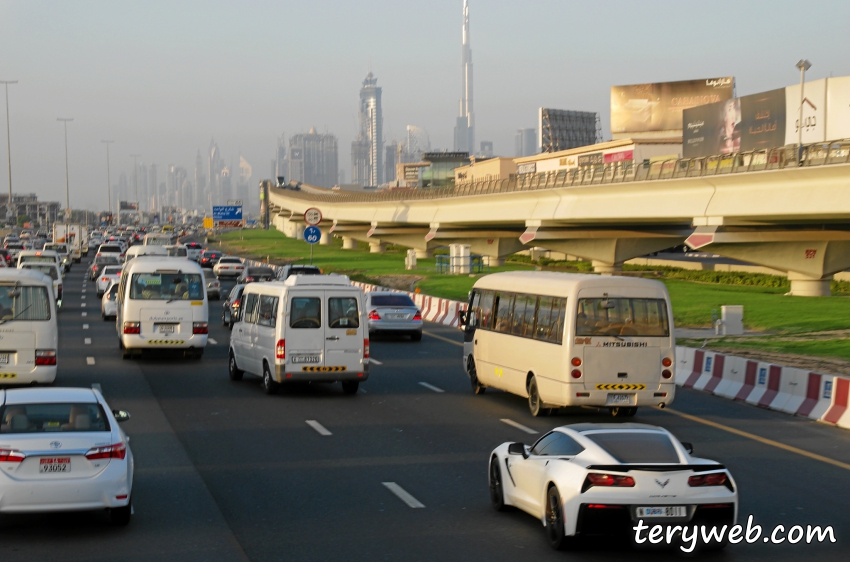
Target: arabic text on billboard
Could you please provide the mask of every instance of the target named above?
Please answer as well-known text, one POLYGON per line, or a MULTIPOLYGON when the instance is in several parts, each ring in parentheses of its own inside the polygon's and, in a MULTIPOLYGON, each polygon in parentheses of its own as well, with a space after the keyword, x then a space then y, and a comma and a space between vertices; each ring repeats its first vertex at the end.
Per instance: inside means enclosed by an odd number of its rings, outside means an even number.
POLYGON ((732 99, 734 83, 734 76, 707 79, 673 82, 617 86, 611 87, 611 134, 623 133, 682 130, 682 110, 702 105, 732 99))

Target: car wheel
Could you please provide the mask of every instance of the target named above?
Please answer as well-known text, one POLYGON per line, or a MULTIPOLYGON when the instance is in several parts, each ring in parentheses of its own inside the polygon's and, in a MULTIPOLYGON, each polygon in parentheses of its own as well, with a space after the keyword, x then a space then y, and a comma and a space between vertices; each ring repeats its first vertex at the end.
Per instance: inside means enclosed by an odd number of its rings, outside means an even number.
POLYGON ((480 384, 477 378, 477 372, 474 360, 470 357, 468 362, 468 366, 467 370, 470 381, 473 394, 477 395, 482 394, 486 391, 486 387, 480 384))
POLYGON ((279 384, 273 379, 268 364, 264 362, 263 367, 262 383, 262 387, 265 393, 269 395, 273 395, 277 393, 279 388, 279 384))
POLYGON ((110 509, 110 519, 112 523, 117 526, 125 526, 129 524, 132 513, 132 497, 125 507, 114 508, 110 509))
POLYGON ((416 331, 418 332, 413 332, 410 336, 411 340, 415 342, 421 341, 422 337, 422 332, 420 331, 416 331))
POLYGON ((562 550, 567 546, 569 538, 565 536, 564 524, 563 507, 560 496, 556 486, 552 485, 547 492, 547 497, 546 510, 544 516, 544 523, 546 530, 548 540, 551 547, 556 550, 562 550))
POLYGON ((498 459, 495 455, 491 460, 490 465, 490 472, 489 485, 491 504, 496 511, 505 511, 506 507, 504 500, 504 495, 500 468, 498 459))
POLYGON ((356 394, 359 388, 359 381, 343 381, 342 386, 344 394, 348 395, 352 395, 356 394))
POLYGON ((229 374, 230 380, 235 381, 242 380, 244 372, 238 368, 234 355, 231 350, 229 357, 229 374))
POLYGON ((548 409, 543 407, 543 403, 539 395, 536 379, 533 375, 528 383, 527 391, 528 395, 528 402, 530 413, 536 417, 540 417, 548 415, 549 411, 548 409))

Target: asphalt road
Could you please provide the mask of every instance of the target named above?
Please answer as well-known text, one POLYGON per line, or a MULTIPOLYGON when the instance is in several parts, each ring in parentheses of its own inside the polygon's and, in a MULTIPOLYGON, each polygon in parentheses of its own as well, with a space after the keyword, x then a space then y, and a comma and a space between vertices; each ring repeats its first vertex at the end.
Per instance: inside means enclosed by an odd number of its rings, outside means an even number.
MULTIPOLYGON (((517 560, 557 560, 680 559, 679 551, 639 551, 623 544, 593 541, 571 554, 550 551, 540 522, 521 512, 498 513, 490 509, 487 482, 488 453, 502 441, 531 441, 553 426, 584 421, 610 421, 606 414, 590 410, 569 411, 547 418, 532 418, 522 398, 493 391, 473 396, 460 365, 459 331, 429 323, 421 343, 382 337, 372 341, 372 373, 356 396, 344 396, 339 385, 300 388, 271 397, 263 394, 258 377, 232 383, 227 376, 226 359, 229 333, 220 323, 220 302, 210 302, 211 341, 201 362, 169 357, 122 361, 113 322, 103 322, 93 282, 83 285, 85 263, 75 266, 66 279, 64 309, 59 316, 61 335, 58 386, 87 386, 99 382, 111 407, 129 410, 133 418, 124 425, 136 458, 133 520, 127 528, 111 527, 104 513, 0 516, 0 559, 4 561, 69 560, 517 560), (424 507, 412 508, 383 483, 394 483, 424 507), (510 420, 539 433, 531 434, 502 421, 510 420)), ((695 454, 727 464, 738 482, 741 498, 739 523, 750 513, 766 529, 776 525, 833 525, 839 543, 823 545, 731 545, 721 552, 700 554, 706 560, 846 560, 850 529, 850 435, 846 431, 688 390, 680 390, 673 408, 691 418, 652 408, 640 410, 634 421, 662 425, 696 446, 695 454), (841 467, 758 440, 754 436, 846 463, 841 467), (728 432, 705 421, 748 432, 751 437, 728 432)))

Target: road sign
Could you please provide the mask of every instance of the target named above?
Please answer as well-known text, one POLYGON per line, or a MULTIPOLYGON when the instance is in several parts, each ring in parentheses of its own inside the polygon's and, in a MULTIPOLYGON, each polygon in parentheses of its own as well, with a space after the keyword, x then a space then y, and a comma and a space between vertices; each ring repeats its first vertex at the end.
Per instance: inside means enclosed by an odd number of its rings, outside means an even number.
POLYGON ((205 217, 203 220, 203 227, 206 229, 212 229, 213 227, 213 219, 210 217, 205 217))
POLYGON ((322 214, 320 210, 316 208, 308 208, 304 214, 304 219, 307 224, 314 226, 320 224, 322 220, 322 214))
POLYGON ((306 242, 310 244, 314 244, 318 243, 321 238, 321 230, 317 227, 312 225, 305 228, 304 233, 304 238, 306 242))
POLYGON ((227 205, 232 206, 242 206, 243 204, 242 200, 232 200, 232 199, 227 201, 227 205))
POLYGON ((214 220, 215 228, 240 228, 244 225, 242 220, 214 220))
POLYGON ((213 219, 216 221, 230 221, 237 220, 241 221, 243 217, 242 212, 242 207, 237 205, 223 205, 221 206, 213 206, 213 219))

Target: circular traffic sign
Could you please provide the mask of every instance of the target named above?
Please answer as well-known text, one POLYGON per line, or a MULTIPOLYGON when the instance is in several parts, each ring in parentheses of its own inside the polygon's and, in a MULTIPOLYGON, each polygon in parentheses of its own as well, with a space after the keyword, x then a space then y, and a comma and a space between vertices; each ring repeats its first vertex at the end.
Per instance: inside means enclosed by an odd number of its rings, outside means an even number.
POLYGON ((304 239, 307 243, 312 244, 318 243, 321 238, 321 230, 317 227, 312 225, 305 228, 304 233, 304 239))
POLYGON ((307 224, 312 226, 320 224, 322 220, 322 214, 320 210, 316 208, 308 208, 304 214, 304 219, 307 224))

